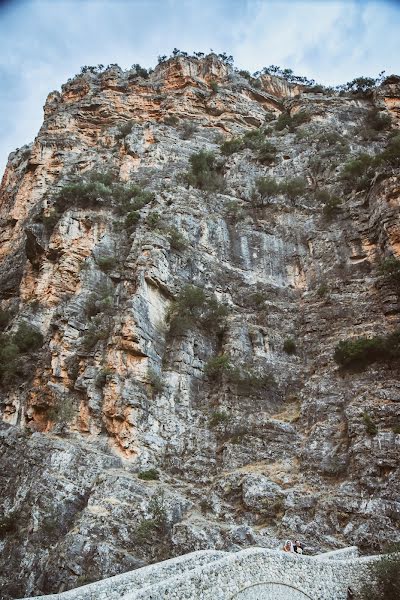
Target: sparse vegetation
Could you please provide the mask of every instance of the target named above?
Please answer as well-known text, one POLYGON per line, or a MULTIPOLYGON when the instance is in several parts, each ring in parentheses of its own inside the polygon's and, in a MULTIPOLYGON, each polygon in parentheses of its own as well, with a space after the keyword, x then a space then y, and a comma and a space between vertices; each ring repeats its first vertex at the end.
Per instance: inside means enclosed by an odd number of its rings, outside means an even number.
POLYGON ((400 290, 400 259, 393 256, 383 259, 379 267, 379 271, 381 275, 383 275, 386 280, 396 288, 400 290))
POLYGON ((10 322, 12 318, 12 314, 9 310, 4 310, 0 308, 0 331, 3 331, 7 326, 10 322))
POLYGON ((150 501, 148 511, 149 509, 150 518, 146 518, 141 521, 134 530, 134 535, 139 543, 151 543, 154 539, 154 535, 163 536, 167 533, 167 516, 164 504, 164 498, 162 494, 158 494, 157 496, 153 496, 150 501))
POLYGON ((117 262, 114 256, 99 256, 96 261, 99 267, 102 271, 107 273, 111 271, 116 268, 117 262))
POLYGON ((281 194, 288 196, 292 201, 301 196, 304 195, 307 189, 307 182, 302 178, 298 177, 289 179, 279 182, 270 177, 257 178, 253 194, 254 199, 261 198, 262 204, 266 200, 278 195, 281 194))
POLYGON ((218 93, 219 89, 218 83, 214 80, 211 80, 209 86, 210 84, 210 87, 213 92, 214 93, 218 93))
POLYGON ((168 240, 170 244, 171 248, 177 251, 181 251, 185 249, 187 245, 186 239, 175 226, 168 226, 164 231, 166 232, 168 240))
POLYGON ((83 349, 87 352, 91 351, 96 346, 99 341, 103 340, 107 340, 109 335, 110 329, 110 323, 108 319, 106 320, 103 315, 97 315, 92 319, 86 332, 81 341, 83 349))
POLYGON ((334 359, 341 367, 346 369, 353 368, 364 368, 370 364, 376 362, 381 362, 388 363, 400 357, 400 331, 396 331, 385 336, 363 337, 341 341, 336 348, 334 354, 334 359))
POLYGON ((112 376, 114 372, 113 369, 107 367, 102 369, 98 372, 98 373, 96 377, 95 382, 96 387, 102 389, 112 376))
POLYGON ((116 140, 124 139, 131 133, 134 125, 134 121, 129 121, 127 122, 122 124, 118 127, 118 131, 115 136, 116 140))
POLYGON ((181 138, 185 140, 191 139, 196 132, 197 131, 197 127, 196 126, 193 122, 189 121, 184 121, 180 126, 181 138))
POLYGON ((138 478, 142 480, 148 481, 153 480, 159 480, 159 473, 157 469, 153 468, 147 470, 139 472, 138 474, 138 478))
POLYGON ((170 126, 176 126, 179 124, 179 120, 177 116, 175 115, 166 115, 168 116, 164 117, 164 124, 170 126))
POLYGON ((155 229, 159 224, 161 219, 161 214, 157 211, 153 211, 148 214, 146 221, 148 225, 151 229, 155 229))
POLYGON ((192 285, 186 285, 179 294, 170 311, 169 318, 169 335, 173 336, 183 335, 190 329, 198 327, 205 327, 211 332, 217 333, 223 329, 228 310, 226 306, 218 302, 214 295, 206 295, 203 289, 192 285))
POLYGON ((295 354, 296 352, 296 345, 295 341, 291 338, 288 338, 284 340, 283 347, 284 352, 285 352, 288 354, 295 354))
POLYGON ((374 166, 377 163, 375 158, 365 153, 361 153, 357 157, 352 159, 344 164, 341 174, 341 179, 347 191, 351 191, 351 189, 361 190, 366 188, 370 183, 375 173, 374 166))
POLYGON ((221 424, 226 423, 229 419, 229 417, 227 413, 222 411, 216 411, 211 414, 209 421, 209 426, 212 428, 216 427, 221 424))
POLYGON ((307 188, 307 184, 305 180, 300 177, 294 177, 296 178, 291 178, 284 181, 279 185, 281 193, 286 194, 292 201, 298 197, 303 196, 307 188))
POLYGON ((327 284, 325 283, 323 283, 319 285, 316 291, 316 293, 320 298, 324 297, 328 294, 329 290, 329 288, 327 284))
POLYGON ((211 358, 205 365, 204 371, 209 380, 216 382, 222 382, 223 380, 229 385, 235 386, 237 394, 252 394, 273 384, 274 380, 271 374, 254 370, 251 366, 244 364, 240 366, 234 365, 230 357, 226 354, 222 354, 211 358))
POLYGON ((302 110, 291 116, 288 112, 284 112, 279 116, 275 125, 275 129, 278 131, 281 131, 288 127, 289 132, 293 133, 297 127, 311 120, 311 114, 304 110, 302 110))
POLYGON ((265 132, 261 129, 248 131, 242 137, 235 137, 230 140, 224 141, 220 146, 221 153, 228 156, 247 148, 257 152, 256 157, 262 164, 271 164, 276 158, 277 148, 272 143, 265 139, 265 132))
POLYGON ((160 393, 162 392, 164 388, 164 384, 159 372, 152 368, 149 368, 147 372, 147 378, 155 394, 160 393))
POLYGON ((21 353, 25 353, 39 349, 43 344, 43 337, 41 333, 33 326, 25 322, 21 322, 18 328, 13 337, 13 343, 17 345, 21 353))
POLYGON ((400 597, 400 549, 398 543, 393 550, 389 548, 389 553, 381 557, 378 561, 374 561, 369 567, 370 582, 364 585, 361 591, 361 596, 362 600, 398 600, 400 597))
POLYGON ((375 436, 378 432, 378 429, 372 418, 367 412, 363 413, 363 420, 367 434, 371 436, 375 436))
POLYGON ((222 165, 218 163, 214 154, 203 150, 190 156, 190 169, 184 176, 184 180, 187 184, 205 191, 214 192, 221 191, 224 187, 224 180, 221 171, 222 165))
POLYGON ((333 219, 340 212, 342 203, 340 197, 333 195, 328 191, 324 189, 319 189, 315 191, 314 196, 317 202, 321 203, 323 206, 323 214, 325 218, 329 221, 333 219))
POLYGON ((58 403, 50 407, 47 413, 48 418, 53 422, 57 424, 63 425, 67 425, 71 422, 75 415, 75 408, 73 399, 69 397, 64 397, 58 401, 58 403))
POLYGON ((204 368, 204 372, 207 377, 211 380, 219 380, 222 376, 222 374, 228 371, 231 367, 230 363, 230 359, 228 355, 222 354, 223 355, 216 356, 209 359, 204 368))

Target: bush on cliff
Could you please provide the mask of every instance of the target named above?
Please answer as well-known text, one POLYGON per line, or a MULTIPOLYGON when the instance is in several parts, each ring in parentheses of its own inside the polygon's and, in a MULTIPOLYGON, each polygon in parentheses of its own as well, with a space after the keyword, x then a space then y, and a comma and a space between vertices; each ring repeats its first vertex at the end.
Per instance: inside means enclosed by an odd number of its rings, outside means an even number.
POLYGON ((7 383, 13 380, 18 374, 22 373, 20 361, 20 356, 38 350, 43 344, 43 336, 37 329, 28 323, 22 322, 14 334, 0 334, 0 381, 7 383))
POLYGON ((334 359, 343 369, 360 368, 364 368, 370 364, 376 362, 382 362, 387 363, 400 358, 400 331, 396 331, 385 336, 376 336, 371 338, 363 337, 341 341, 337 346, 334 353, 334 359))
POLYGON ((189 159, 190 165, 190 170, 182 177, 187 184, 205 191, 214 192, 220 191, 224 188, 225 184, 222 174, 221 175, 222 164, 218 163, 214 154, 214 153, 203 150, 199 152, 192 154, 189 159))
POLYGON ((292 134, 298 126, 311 121, 311 114, 304 110, 300 110, 300 111, 291 116, 288 112, 284 112, 279 116, 275 125, 275 129, 278 131, 281 131, 287 127, 292 134))
POLYGON ((261 129, 256 129, 245 133, 243 136, 233 138, 222 143, 220 147, 221 153, 225 155, 231 155, 244 149, 247 148, 257 152, 256 157, 262 164, 271 164, 276 158, 277 149, 272 143, 265 139, 265 132, 261 129))
POLYGON ((382 276, 391 284, 396 288, 400 288, 400 259, 392 256, 383 260, 379 266, 379 271, 382 276))
POLYGON ((369 567, 369 579, 372 581, 364 585, 361 591, 361 600, 398 600, 400 597, 400 555, 398 546, 394 551, 381 557, 378 561, 374 561, 369 567))
POLYGON ((183 335, 189 330, 199 326, 206 329, 211 333, 219 333, 223 329, 226 317, 229 311, 227 307, 219 302, 214 295, 207 295, 202 288, 192 285, 186 285, 178 295, 169 313, 169 335, 173 336, 183 335))

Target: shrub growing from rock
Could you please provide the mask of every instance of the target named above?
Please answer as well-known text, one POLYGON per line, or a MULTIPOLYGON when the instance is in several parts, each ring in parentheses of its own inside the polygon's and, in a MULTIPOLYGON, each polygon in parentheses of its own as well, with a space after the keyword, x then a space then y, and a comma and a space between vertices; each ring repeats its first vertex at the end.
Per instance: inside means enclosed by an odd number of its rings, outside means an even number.
POLYGON ((296 345, 295 341, 291 338, 288 338, 284 340, 283 346, 283 350, 288 354, 295 354, 296 352, 296 345))
POLYGON ((394 551, 386 555, 382 556, 380 560, 371 564, 369 568, 370 582, 362 587, 361 596, 361 600, 398 600, 400 597, 400 548, 397 546, 394 551))
POLYGON ((159 473, 157 469, 153 468, 147 470, 139 472, 138 474, 138 478, 144 480, 148 481, 153 480, 159 480, 159 473))
POLYGON ((186 285, 178 295, 169 313, 169 335, 173 337, 180 335, 184 335, 189 329, 193 329, 197 327, 207 328, 208 332, 213 333, 218 333, 223 329, 228 311, 227 307, 219 302, 213 295, 207 295, 202 288, 191 285, 186 285))
POLYGON ((368 413, 364 413, 362 418, 365 426, 365 429, 368 435, 373 436, 374 436, 378 433, 378 429, 372 418, 368 413))
POLYGON ((221 166, 216 160, 214 153, 203 150, 199 152, 192 154, 189 159, 190 165, 190 170, 184 175, 184 179, 187 184, 205 191, 214 192, 221 191, 224 187, 225 183, 221 171, 221 166))
POLYGON ((388 363, 400 357, 400 331, 396 331, 385 336, 376 336, 371 338, 363 337, 341 341, 337 346, 334 353, 334 359, 343 369, 356 368, 365 368, 370 364, 376 362, 381 362, 388 363))

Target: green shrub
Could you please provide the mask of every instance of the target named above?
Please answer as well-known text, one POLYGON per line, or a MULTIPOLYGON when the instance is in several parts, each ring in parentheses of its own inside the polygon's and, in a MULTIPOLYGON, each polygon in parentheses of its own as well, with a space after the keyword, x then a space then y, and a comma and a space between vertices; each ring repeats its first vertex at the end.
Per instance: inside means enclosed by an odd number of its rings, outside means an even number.
POLYGON ((213 80, 211 81, 210 82, 210 87, 213 92, 216 93, 219 91, 219 87, 217 82, 213 80))
POLYGON ((94 317, 90 323, 88 328, 81 341, 83 349, 88 352, 94 348, 99 341, 103 340, 107 340, 109 335, 110 329, 110 323, 104 320, 104 315, 99 315, 94 317))
POLYGON ((13 381, 17 373, 18 369, 17 359, 18 359, 20 351, 17 345, 11 341, 10 336, 0 336, 0 382, 7 383, 13 381))
POLYGON ((8 515, 3 514, 0 518, 0 538, 4 537, 8 533, 12 533, 17 530, 18 524, 20 518, 18 512, 14 510, 14 511, 7 514, 8 515))
POLYGON ((230 359, 228 355, 222 354, 223 355, 216 356, 208 360, 204 368, 204 372, 207 377, 212 380, 216 380, 221 378, 222 374, 230 369, 230 359))
POLYGON ((265 132, 260 129, 252 130, 246 133, 241 137, 236 137, 222 143, 220 147, 221 153, 225 155, 230 155, 247 148, 257 152, 257 159, 264 164, 271 164, 275 159, 277 150, 275 146, 265 139, 265 132))
POLYGON ((281 131, 287 127, 288 127, 289 131, 293 133, 297 127, 311 120, 311 116, 306 110, 301 110, 292 116, 286 112, 280 114, 274 128, 278 131, 281 131))
POLYGON ((89 295, 86 301, 85 310, 85 315, 90 318, 100 314, 109 314, 112 312, 113 300, 113 290, 112 285, 102 284, 103 285, 98 285, 96 289, 89 295))
POLYGON ((75 410, 74 401, 70 398, 64 398, 55 405, 51 406, 47 412, 47 415, 50 420, 57 424, 61 424, 66 425, 70 423, 73 419, 75 415, 75 410))
POLYGON ((149 512, 152 518, 143 519, 135 529, 134 534, 137 540, 143 543, 149 542, 155 534, 158 536, 166 534, 168 525, 163 493, 152 497, 149 504, 149 512))
POLYGON ((326 296, 329 291, 329 288, 327 284, 323 283, 317 288, 316 293, 319 297, 322 297, 326 296))
POLYGON ((289 114, 289 113, 284 112, 279 115, 279 116, 275 125, 275 129, 278 131, 281 131, 287 127, 288 127, 290 131, 292 120, 289 114))
POLYGON ((185 121, 180 125, 181 138, 185 140, 191 139, 196 132, 197 128, 195 124, 189 121, 185 121))
POLYGON ((242 138, 233 138, 230 140, 225 141, 220 145, 220 150, 222 154, 228 156, 238 152, 244 148, 245 147, 242 138))
POLYGON ((202 288, 191 285, 186 285, 180 292, 171 308, 169 315, 169 335, 174 336, 185 334, 187 330, 200 326, 206 328, 210 332, 217 333, 223 329, 228 311, 226 306, 218 302, 214 296, 207 296, 202 288))
POLYGON ((153 468, 147 470, 139 472, 138 474, 138 478, 144 480, 148 481, 151 480, 159 480, 159 474, 158 470, 157 470, 153 468))
POLYGON ((400 556, 398 551, 382 556, 378 561, 374 561, 369 567, 369 576, 370 582, 362 587, 361 594, 362 600, 398 600, 400 597, 400 556))
POLYGON ((395 287, 400 288, 400 259, 392 256, 383 260, 379 266, 379 270, 380 274, 384 276, 386 280, 395 286, 395 287))
POLYGON ((238 393, 243 394, 251 395, 270 386, 274 383, 274 379, 272 375, 268 373, 259 373, 245 365, 238 367, 231 365, 227 372, 226 378, 228 383, 235 386, 238 393))
POLYGON ((380 156, 381 160, 386 162, 393 166, 400 166, 400 134, 397 134, 392 137, 389 140, 386 147, 383 151, 380 156))
POLYGON ((330 220, 336 216, 340 212, 341 208, 341 200, 338 196, 334 196, 330 194, 327 190, 321 189, 315 192, 315 199, 319 202, 323 204, 323 213, 326 219, 330 220))
POLYGON ((365 153, 362 153, 357 157, 347 162, 343 167, 341 174, 341 179, 347 190, 353 190, 351 189, 361 190, 366 188, 370 183, 374 174, 373 168, 376 164, 376 159, 365 153))
POLYGON ((34 327, 23 321, 19 326, 16 332, 13 337, 13 342, 18 346, 19 350, 23 353, 32 351, 37 350, 43 345, 43 337, 41 333, 34 327))
POLYGON ((163 121, 165 125, 171 126, 175 126, 179 124, 179 120, 177 116, 175 115, 167 115, 164 119, 163 121))
POLYGON ((339 342, 334 353, 334 359, 342 368, 364 368, 368 365, 375 362, 390 362, 400 357, 400 331, 396 331, 385 336, 378 336, 370 338, 362 337, 339 342))
POLYGON ((216 161, 214 153, 203 150, 190 156, 190 171, 188 171, 184 177, 187 184, 205 191, 221 191, 224 187, 224 181, 220 172, 221 166, 216 161))
POLYGON ((219 411, 214 411, 210 417, 209 421, 209 425, 212 429, 213 428, 223 423, 225 423, 229 420, 229 416, 225 412, 219 411))
POLYGON ((280 193, 280 186, 278 182, 274 179, 270 177, 263 177, 256 180, 255 191, 260 195, 262 199, 268 199, 277 195, 280 193))
POLYGON ((181 251, 185 249, 187 245, 186 239, 184 237, 180 232, 175 226, 170 226, 165 230, 167 234, 168 240, 171 246, 174 250, 181 251))
POLYGON ((161 216, 157 211, 153 211, 148 214, 146 221, 149 227, 152 229, 156 228, 160 221, 161 217, 161 216))
POLYGON ((281 183, 279 187, 281 192, 286 195, 293 200, 303 195, 307 188, 307 183, 303 178, 297 177, 295 178, 289 179, 281 183))
POLYGON ((125 137, 130 134, 134 125, 134 121, 129 121, 125 123, 124 123, 119 126, 118 131, 114 137, 118 140, 123 139, 127 138, 125 137))
POLYGON ((362 418, 365 426, 365 429, 368 435, 373 436, 374 436, 378 433, 378 429, 372 418, 368 413, 364 413, 362 418))
POLYGON ((147 372, 147 378, 155 394, 156 393, 161 393, 164 388, 164 384, 159 372, 151 368, 149 368, 147 372))
POLYGON ((391 128, 391 120, 390 116, 386 113, 382 114, 383 113, 376 108, 372 108, 366 115, 364 121, 365 125, 367 129, 372 129, 373 131, 380 132, 391 128))
POLYGON ((291 338, 288 338, 284 340, 283 346, 283 350, 288 354, 295 354, 296 352, 296 345, 295 341, 291 338))
POLYGON ((277 149, 273 144, 266 140, 261 146, 258 151, 257 157, 259 161, 263 164, 269 165, 275 161, 277 149))
POLYGON ((140 219, 140 213, 136 210, 128 212, 128 213, 125 218, 125 225, 127 229, 130 229, 136 226, 140 219))
POLYGON ((228 218, 234 221, 236 221, 242 217, 243 215, 243 211, 241 206, 239 202, 235 200, 230 200, 226 202, 225 207, 226 214, 228 218))
POLYGON ((10 322, 12 318, 12 314, 11 312, 6 310, 0 309, 0 331, 4 330, 10 322))
POLYGON ((99 267, 102 271, 107 273, 108 272, 116 268, 117 262, 114 256, 99 256, 96 261, 99 267))
MULTIPOLYGON (((140 64, 137 63, 132 65, 131 69, 135 69, 135 74, 132 74, 134 78, 139 77, 146 79, 148 79, 150 75, 152 69, 148 70, 140 65, 140 64)), ((131 77, 132 76, 128 77, 131 78, 131 77)))
POLYGON ((99 372, 96 377, 95 382, 95 386, 98 388, 102 389, 108 381, 113 374, 114 373, 113 369, 109 368, 104 368, 99 371, 99 372))

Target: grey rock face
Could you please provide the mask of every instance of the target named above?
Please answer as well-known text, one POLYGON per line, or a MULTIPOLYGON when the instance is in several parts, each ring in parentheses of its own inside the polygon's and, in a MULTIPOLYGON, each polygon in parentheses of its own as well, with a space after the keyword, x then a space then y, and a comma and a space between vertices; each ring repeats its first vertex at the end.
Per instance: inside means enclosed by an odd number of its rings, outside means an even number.
POLYGON ((365 132, 366 117, 374 106, 390 115, 393 131, 398 130, 398 82, 387 82, 365 98, 333 93, 314 94, 274 77, 262 77, 260 90, 212 55, 201 60, 178 58, 159 65, 148 79, 113 68, 103 73, 79 75, 48 97, 43 125, 33 144, 11 154, 0 192, 0 256, 1 348, 8 347, 24 322, 43 336, 43 346, 30 346, 0 364, 2 519, 0 525, 1 583, 4 599, 57 591, 197 549, 236 550, 244 546, 276 547, 284 538, 300 536, 310 552, 356 544, 370 552, 398 539, 399 499, 399 387, 395 364, 375 363, 360 371, 341 371, 332 358, 338 342, 350 337, 380 335, 396 330, 399 317, 398 290, 379 271, 383 257, 400 256, 398 167, 381 167, 364 189, 345 189, 342 178, 343 165, 362 152, 376 156, 385 148, 390 131, 365 132), (201 150, 214 153, 220 188, 207 192, 187 182, 191 156, 201 150), (262 139, 276 147, 273 159, 262 160, 259 148, 248 146, 228 156, 221 153, 221 140, 256 132, 262 125, 262 139), (305 180, 302 192, 261 192, 257 181, 266 176, 282 184, 297 176, 305 180), (179 300, 189 284, 204 290, 202 309, 179 312, 179 300), (311 119, 293 130, 276 128, 276 119, 284 110, 293 114, 306 109, 311 119), (85 196, 93 171, 103 174, 92 197, 85 196), (340 209, 329 213, 326 195, 340 198, 340 209), (225 307, 223 316, 207 313, 207 307, 225 307), (215 357, 229 361, 212 372, 215 357), (115 183, 106 186, 110 171, 115 183))

